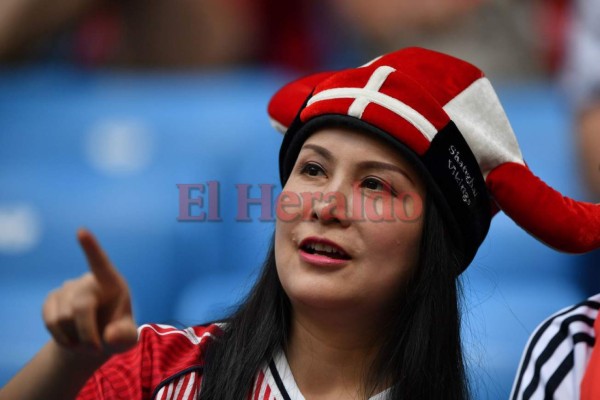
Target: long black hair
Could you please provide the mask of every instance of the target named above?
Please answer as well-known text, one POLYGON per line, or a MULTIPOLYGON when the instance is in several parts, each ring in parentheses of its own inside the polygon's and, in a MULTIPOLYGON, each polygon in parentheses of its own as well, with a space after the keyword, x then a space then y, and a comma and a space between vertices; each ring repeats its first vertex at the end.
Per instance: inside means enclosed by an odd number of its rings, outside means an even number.
MULTIPOLYGON (((437 206, 428 196, 425 207, 425 218, 420 250, 420 261, 401 301, 397 304, 394 316, 385 328, 384 341, 376 358, 365 379, 364 386, 367 396, 373 395, 376 388, 393 383, 387 399, 436 399, 463 400, 469 397, 460 337, 460 325, 458 276, 461 270, 459 255, 447 233, 445 222, 437 206)), ((279 349, 286 349, 290 326, 291 304, 277 276, 273 240, 260 276, 246 299, 226 321, 223 334, 210 345, 207 351, 200 400, 244 400, 252 388, 258 370, 269 361, 279 349)))

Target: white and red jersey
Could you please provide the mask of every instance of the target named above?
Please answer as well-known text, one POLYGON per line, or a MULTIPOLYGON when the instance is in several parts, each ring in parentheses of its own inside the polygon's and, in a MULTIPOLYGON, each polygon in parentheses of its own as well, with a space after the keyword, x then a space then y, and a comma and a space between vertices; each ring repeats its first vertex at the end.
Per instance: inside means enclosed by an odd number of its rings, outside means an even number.
POLYGON ((214 337, 222 333, 218 325, 192 327, 182 330, 170 326, 153 324, 141 326, 138 330, 138 344, 129 351, 114 356, 95 372, 79 393, 78 400, 117 399, 167 399, 172 400, 195 399, 200 387, 204 357, 206 346, 214 337))
MULTIPOLYGON (((98 370, 93 375, 79 393, 78 400, 120 399, 167 400, 188 400, 197 399, 201 387, 205 348, 214 338, 222 333, 220 325, 198 326, 181 330, 170 326, 152 324, 140 326, 138 343, 132 350, 114 356, 98 370)), ((247 400, 304 400, 291 372, 284 351, 279 351, 272 360, 258 371, 252 390, 247 396, 247 400)), ((386 392, 382 392, 369 400, 384 400, 386 392)))

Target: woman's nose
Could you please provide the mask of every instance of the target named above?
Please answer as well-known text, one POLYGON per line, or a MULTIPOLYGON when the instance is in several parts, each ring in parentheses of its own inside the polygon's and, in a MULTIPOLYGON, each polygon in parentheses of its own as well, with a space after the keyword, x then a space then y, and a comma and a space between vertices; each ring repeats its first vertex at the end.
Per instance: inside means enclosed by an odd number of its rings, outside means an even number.
POLYGON ((352 213, 354 202, 353 194, 354 190, 353 185, 346 183, 337 183, 333 182, 328 186, 326 191, 314 194, 310 208, 311 212, 310 219, 316 221, 326 224, 338 223, 345 228, 350 225, 352 218, 352 213))

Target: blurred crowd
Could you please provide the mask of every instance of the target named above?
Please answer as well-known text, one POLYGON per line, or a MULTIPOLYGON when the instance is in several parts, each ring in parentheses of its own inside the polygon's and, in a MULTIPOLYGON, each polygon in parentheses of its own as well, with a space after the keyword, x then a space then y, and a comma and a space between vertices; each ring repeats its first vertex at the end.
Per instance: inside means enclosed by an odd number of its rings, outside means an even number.
POLYGON ((565 36, 563 66, 560 77, 562 85, 566 90, 567 97, 572 108, 575 125, 576 140, 581 153, 581 164, 583 168, 583 176, 591 194, 593 200, 600 201, 600 67, 600 23, 600 0, 573 0, 568 29, 565 36))
POLYGON ((309 2, 293 1, 284 3, 271 0, 209 0, 205 1, 183 0, 119 0, 61 0, 51 3, 40 0, 3 0, 0 5, 0 57, 7 62, 41 58, 66 59, 85 66, 137 68, 218 68, 262 62, 313 68, 316 51, 311 47, 314 42, 308 21, 309 2))
POLYGON ((285 2, 270 0, 149 0, 60 0, 50 3, 40 0, 3 0, 0 4, 0 59, 5 62, 50 57, 66 59, 87 66, 162 68, 219 68, 252 64, 278 65, 304 70, 330 66, 340 66, 400 47, 418 45, 452 53, 475 63, 491 75, 516 76, 536 74, 548 68, 547 61, 561 35, 552 27, 552 40, 547 41, 548 15, 555 11, 554 3, 566 3, 558 0, 526 2, 511 0, 424 0, 417 2, 406 0, 292 0, 285 2))

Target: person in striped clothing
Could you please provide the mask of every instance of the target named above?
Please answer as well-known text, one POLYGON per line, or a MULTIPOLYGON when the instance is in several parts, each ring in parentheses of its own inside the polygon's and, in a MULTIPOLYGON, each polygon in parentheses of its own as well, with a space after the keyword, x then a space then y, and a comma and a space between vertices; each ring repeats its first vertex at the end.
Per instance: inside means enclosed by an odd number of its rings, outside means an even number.
MULTIPOLYGON (((600 382, 600 356, 595 348, 596 339, 600 330, 600 320, 597 313, 600 308, 600 293, 584 301, 555 313, 540 325, 531 336, 522 357, 512 390, 511 399, 600 399, 600 387, 596 382, 600 382)), ((597 22, 600 18, 600 0, 576 0, 569 3, 569 20, 567 25, 565 54, 561 72, 561 82, 573 113, 583 175, 590 193, 596 199, 600 198, 600 151, 600 71, 596 66, 600 60, 600 32, 597 22)), ((582 271, 580 275, 582 288, 587 295, 598 291, 599 277, 598 264, 600 253, 596 251, 580 259, 582 271)))
POLYGON ((597 399, 600 395, 599 387, 590 371, 597 370, 598 356, 594 351, 595 342, 600 325, 598 317, 600 306, 600 294, 597 294, 582 302, 559 311, 540 324, 531 336, 523 353, 520 365, 516 376, 511 395, 511 400, 524 399, 597 399))
POLYGON ((134 326, 128 286, 89 231, 81 230, 78 236, 91 271, 50 294, 44 305, 44 320, 53 338, 32 361, 0 391, 0 399, 192 399, 212 400, 395 399, 469 399, 461 347, 458 278, 472 260, 488 231, 492 217, 499 208, 543 242, 562 251, 581 252, 600 247, 600 207, 562 197, 533 175, 524 162, 508 120, 489 81, 477 67, 451 56, 420 48, 407 48, 384 55, 360 67, 309 75, 285 85, 272 97, 268 111, 274 126, 284 134, 280 152, 279 169, 283 191, 277 201, 277 219, 273 242, 255 285, 237 310, 224 320, 183 330, 161 325, 134 326))

